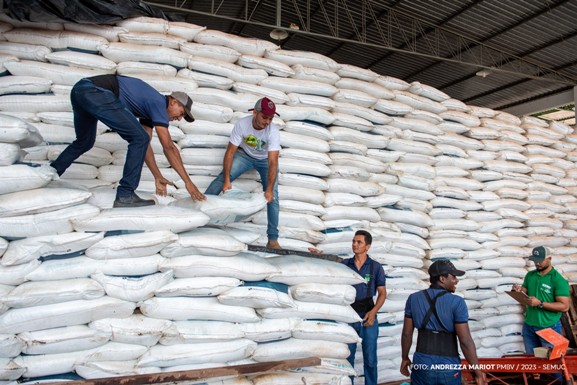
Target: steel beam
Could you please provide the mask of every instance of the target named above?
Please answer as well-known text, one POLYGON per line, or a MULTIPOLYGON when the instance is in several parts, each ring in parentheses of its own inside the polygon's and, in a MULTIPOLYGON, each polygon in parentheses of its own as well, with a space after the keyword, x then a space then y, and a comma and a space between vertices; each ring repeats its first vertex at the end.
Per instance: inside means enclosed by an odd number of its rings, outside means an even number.
MULTIPOLYGON (((396 52, 415 55, 474 67, 475 72, 482 68, 495 72, 501 72, 537 80, 545 80, 557 83, 572 85, 577 84, 577 77, 572 75, 542 66, 462 35, 405 14, 389 7, 384 7, 375 0, 305 0, 285 2, 285 15, 291 4, 295 8, 291 11, 297 16, 308 15, 312 3, 317 5, 325 24, 320 26, 307 19, 299 31, 265 22, 259 22, 255 16, 245 18, 224 14, 222 4, 228 1, 238 5, 238 0, 220 0, 217 8, 213 6, 211 12, 200 12, 193 9, 169 5, 152 1, 143 1, 148 5, 180 12, 198 14, 225 19, 237 22, 256 25, 272 29, 277 28, 284 29, 294 34, 303 34, 322 39, 329 39, 346 43, 364 45, 396 52), (345 37, 341 37, 345 25, 347 31, 354 31, 345 37), (403 42, 394 46, 394 40, 403 42), (329 25, 328 34, 325 29, 320 29, 329 25)), ((277 1, 276 7, 280 6, 277 1)))

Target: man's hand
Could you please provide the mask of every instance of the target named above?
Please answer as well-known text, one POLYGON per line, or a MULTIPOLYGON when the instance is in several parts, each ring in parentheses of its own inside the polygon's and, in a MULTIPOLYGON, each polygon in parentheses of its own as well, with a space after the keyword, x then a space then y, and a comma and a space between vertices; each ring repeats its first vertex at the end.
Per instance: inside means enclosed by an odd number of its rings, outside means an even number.
POLYGON ((534 307, 539 305, 541 302, 542 301, 533 296, 529 296, 531 297, 528 297, 526 301, 527 301, 527 305, 530 306, 534 307))
POLYGON ((275 198, 274 197, 274 193, 272 191, 268 191, 268 190, 264 192, 264 196, 268 203, 272 202, 275 198))
POLYGON ((202 201, 206 200, 206 198, 198 189, 192 182, 186 184, 186 188, 191 197, 194 201, 199 200, 197 201, 202 201))
POLYGON ((167 194, 167 185, 171 185, 175 187, 177 186, 172 182, 163 177, 162 177, 155 179, 155 184, 156 194, 162 196, 166 196, 167 194))
POLYGON ((372 311, 367 312, 364 317, 363 320, 363 325, 369 327, 367 326, 371 326, 374 324, 376 317, 376 311, 370 310, 372 311))
POLYGON ((222 191, 223 193, 227 191, 232 189, 232 185, 230 181, 225 181, 223 182, 222 191))
POLYGON ((475 375, 475 379, 476 385, 487 385, 486 377, 484 373, 480 371, 475 371, 476 377, 475 375))
POLYGON ((519 292, 521 291, 522 287, 520 284, 515 284, 513 285, 512 286, 512 291, 519 292))
POLYGON ((309 247, 308 250, 310 253, 317 254, 321 254, 323 253, 322 250, 314 248, 315 247, 309 247))
POLYGON ((405 376, 408 377, 410 376, 410 372, 409 367, 410 367, 412 363, 410 359, 407 358, 402 360, 400 368, 400 373, 405 376))

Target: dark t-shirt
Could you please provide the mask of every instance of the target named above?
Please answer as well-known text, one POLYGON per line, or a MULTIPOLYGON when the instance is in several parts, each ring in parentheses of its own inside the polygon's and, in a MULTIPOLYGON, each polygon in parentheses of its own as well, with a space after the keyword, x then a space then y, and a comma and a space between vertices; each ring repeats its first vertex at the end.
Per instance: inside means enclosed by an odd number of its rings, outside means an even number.
POLYGON ((362 265, 360 270, 356 267, 355 263, 354 258, 343 259, 342 263, 361 275, 368 284, 359 284, 353 285, 356 291, 356 300, 361 300, 366 298, 370 295, 368 293, 369 288, 371 296, 377 295, 377 287, 386 286, 386 280, 384 270, 382 266, 379 262, 375 261, 368 257, 364 264, 362 265), (371 264, 373 264, 373 277, 370 277, 371 271, 371 264))
POLYGON ((139 79, 125 76, 109 75, 102 75, 90 78, 95 86, 112 91, 134 116, 140 119, 140 122, 150 127, 159 126, 168 127, 169 123, 167 108, 167 97, 162 95, 151 86, 145 82, 139 79))

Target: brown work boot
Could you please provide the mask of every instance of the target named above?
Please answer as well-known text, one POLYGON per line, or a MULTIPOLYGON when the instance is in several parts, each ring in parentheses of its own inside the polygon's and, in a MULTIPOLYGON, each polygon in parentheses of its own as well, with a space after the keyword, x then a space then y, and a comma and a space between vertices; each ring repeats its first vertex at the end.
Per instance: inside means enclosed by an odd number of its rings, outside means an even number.
POLYGON ((267 245, 266 243, 266 248, 273 249, 282 249, 282 248, 277 240, 268 240, 267 245))

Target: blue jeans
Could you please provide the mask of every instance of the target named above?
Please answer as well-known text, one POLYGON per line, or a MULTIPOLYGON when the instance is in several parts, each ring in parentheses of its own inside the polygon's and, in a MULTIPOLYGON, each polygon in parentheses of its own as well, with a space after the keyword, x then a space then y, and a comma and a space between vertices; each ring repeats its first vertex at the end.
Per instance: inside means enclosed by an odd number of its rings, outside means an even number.
MULTIPOLYGON (((525 347, 525 352, 532 355, 534 347, 552 347, 553 345, 548 342, 537 335, 536 332, 547 328, 534 327, 524 323, 522 331, 523 339, 525 347)), ((562 325, 560 320, 558 322, 548 328, 552 329, 556 332, 560 334, 562 333, 562 325)))
MULTIPOLYGON (((362 325, 362 322, 351 323, 350 326, 353 327, 362 340, 361 344, 362 344, 365 383, 365 385, 378 385, 377 379, 378 375, 377 364, 378 364, 377 353, 377 340, 379 332, 379 326, 375 319, 375 321, 372 326, 367 327, 362 325)), ((355 356, 357 347, 356 343, 352 344, 348 344, 350 354, 347 360, 354 367, 355 356)))
POLYGON ((461 372, 458 370, 412 370, 410 378, 411 378, 411 385, 462 385, 461 372))
MULTIPOLYGON (((268 159, 261 160, 253 158, 246 154, 240 147, 235 153, 230 172, 230 178, 231 182, 247 171, 254 169, 259 173, 263 187, 263 191, 266 190, 268 182, 268 159)), ((278 173, 273 190, 274 200, 267 204, 267 218, 268 222, 267 231, 267 236, 269 240, 278 240, 279 211, 278 190, 278 173)), ((205 191, 205 195, 218 195, 222 190, 224 182, 224 172, 221 172, 211 183, 205 191)))
POLYGON ((68 146, 51 165, 56 169, 58 175, 62 175, 69 166, 79 157, 93 147, 96 137, 96 127, 99 119, 128 142, 128 150, 121 180, 117 189, 117 196, 131 196, 139 185, 143 165, 150 140, 150 136, 141 125, 138 120, 111 91, 96 87, 89 79, 82 79, 73 86, 70 97, 74 115, 74 124, 76 136, 75 141, 68 146))
MULTIPOLYGON (((523 339, 526 353, 533 355, 533 349, 536 347, 550 347, 554 346, 536 334, 537 331, 549 328, 562 335, 562 325, 561 321, 559 321, 552 326, 543 328, 531 326, 526 323, 524 323, 522 331, 523 339)), ((551 374, 552 378, 559 379, 561 380, 555 384, 563 384, 564 380, 562 379, 563 375, 559 373, 557 374, 551 374)))

